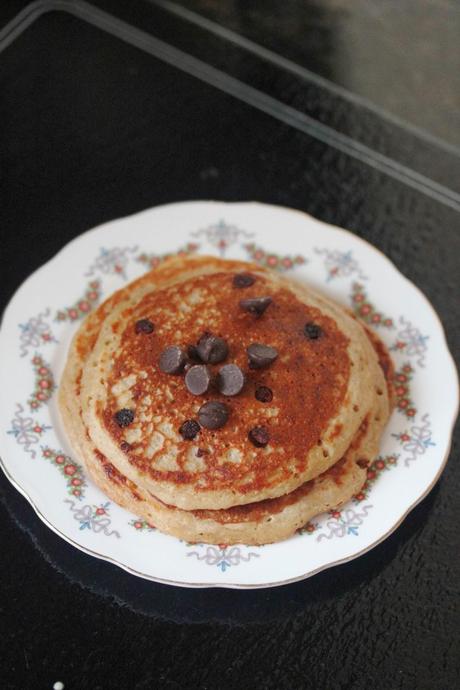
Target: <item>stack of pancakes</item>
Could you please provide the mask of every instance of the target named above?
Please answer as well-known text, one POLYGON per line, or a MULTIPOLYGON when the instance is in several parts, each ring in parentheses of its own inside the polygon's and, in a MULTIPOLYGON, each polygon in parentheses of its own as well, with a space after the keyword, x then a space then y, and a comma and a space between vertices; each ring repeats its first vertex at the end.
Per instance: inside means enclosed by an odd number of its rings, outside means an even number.
POLYGON ((366 479, 366 469, 378 453, 381 435, 390 413, 392 365, 387 352, 378 338, 341 307, 308 288, 252 264, 200 256, 171 259, 113 295, 83 322, 71 345, 60 387, 60 409, 73 448, 96 484, 110 498, 164 532, 191 542, 260 544, 286 539, 318 513, 340 506, 360 490, 366 479))

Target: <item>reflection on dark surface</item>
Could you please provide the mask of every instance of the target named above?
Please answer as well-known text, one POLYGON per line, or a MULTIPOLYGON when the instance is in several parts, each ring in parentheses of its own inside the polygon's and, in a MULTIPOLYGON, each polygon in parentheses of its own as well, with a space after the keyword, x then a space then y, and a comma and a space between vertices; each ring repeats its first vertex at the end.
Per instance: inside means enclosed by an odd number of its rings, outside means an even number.
POLYGON ((266 0, 262 3, 255 0, 186 0, 181 4, 242 34, 292 60, 415 125, 460 147, 460 3, 453 1, 407 0, 403 3, 362 0, 313 0, 293 0, 281 3, 276 0, 266 0))
MULTIPOLYGON (((255 33, 269 35, 273 33, 285 50, 282 54, 285 55, 290 46, 295 49, 293 44, 297 43, 303 58, 308 64, 309 69, 333 81, 339 81, 340 60, 336 52, 340 44, 340 37, 337 31, 344 14, 342 10, 332 11, 327 2, 321 1, 309 2, 307 7, 306 2, 282 3, 277 0, 267 0, 262 4, 257 0, 236 0, 232 2, 222 2, 219 14, 223 19, 225 8, 225 18, 228 22, 232 21, 232 13, 229 7, 234 6, 234 16, 243 35, 250 36, 255 33)), ((206 5, 209 12, 213 3, 209 2, 197 3, 206 5)), ((186 3, 193 6, 194 2, 186 3)))

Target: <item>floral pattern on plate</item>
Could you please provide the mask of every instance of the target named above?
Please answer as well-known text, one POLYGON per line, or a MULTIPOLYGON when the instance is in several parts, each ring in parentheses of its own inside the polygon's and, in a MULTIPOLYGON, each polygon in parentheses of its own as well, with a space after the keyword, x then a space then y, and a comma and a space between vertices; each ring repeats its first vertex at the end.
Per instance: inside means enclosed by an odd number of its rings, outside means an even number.
POLYGON ((356 555, 383 539, 380 516, 391 514, 394 526, 435 482, 442 468, 449 445, 449 426, 455 415, 457 401, 456 376, 439 324, 426 300, 377 252, 345 231, 327 226, 297 212, 254 204, 224 204, 205 202, 164 206, 96 230, 64 250, 46 266, 47 279, 34 275, 26 285, 28 300, 14 297, 1 326, 0 345, 8 344, 10 357, 0 363, 0 405, 5 421, 0 441, 0 454, 5 472, 56 531, 79 547, 153 580, 196 586, 258 587, 299 579, 356 555), (107 501, 75 460, 63 434, 54 394, 64 354, 61 343, 68 342, 84 315, 116 288, 114 278, 135 279, 147 268, 154 268, 167 256, 198 251, 239 259, 252 258, 278 271, 297 267, 297 278, 325 285, 331 295, 339 300, 348 295, 353 312, 366 323, 377 327, 394 356, 397 409, 390 421, 379 457, 368 467, 365 487, 345 506, 309 521, 296 537, 279 544, 256 547, 196 544, 188 546, 157 531, 153 526, 107 501), (79 281, 69 279, 61 291, 55 291, 56 273, 74 275, 75 261, 82 267, 79 281), (130 548, 136 532, 145 533, 148 548, 130 548), (69 496, 63 500, 68 511, 62 511, 63 489, 69 496), (385 280, 374 280, 375 274, 385 274, 385 280), (297 557, 299 547, 304 550, 301 562, 297 557), (108 286, 102 284, 100 276, 107 276, 108 286), (123 241, 128 235, 133 243, 128 246, 123 241), (393 490, 403 482, 404 491, 393 490), (11 342, 17 342, 17 351, 11 349, 11 342), (436 384, 442 377, 443 389, 436 384))

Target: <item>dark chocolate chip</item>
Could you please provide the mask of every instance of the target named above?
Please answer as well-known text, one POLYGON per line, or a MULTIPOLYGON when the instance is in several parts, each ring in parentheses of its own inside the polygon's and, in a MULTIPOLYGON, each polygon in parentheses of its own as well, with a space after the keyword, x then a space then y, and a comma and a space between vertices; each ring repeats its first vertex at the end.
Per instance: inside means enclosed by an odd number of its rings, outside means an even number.
POLYGON ((202 448, 198 448, 196 454, 197 457, 202 457, 209 454, 209 451, 206 449, 202 448))
POLYGON ((190 393, 194 395, 202 395, 208 391, 211 381, 211 373, 206 365, 193 365, 187 372, 185 376, 185 384, 190 393))
POLYGON ((179 432, 184 439, 185 440, 191 440, 196 437, 200 430, 200 426, 196 420, 191 419, 185 421, 179 428, 179 432))
POLYGON ((241 308, 251 314, 257 318, 263 315, 263 314, 272 302, 272 297, 259 297, 257 298, 252 298, 248 299, 240 300, 239 304, 241 308))
POLYGON ((312 322, 310 322, 304 325, 304 334, 308 339, 315 340, 319 338, 322 334, 322 330, 320 326, 312 322))
POLYGON ((245 288, 249 287, 255 283, 256 279, 252 274, 246 273, 237 273, 233 278, 233 286, 237 288, 245 288))
POLYGON ((268 430, 264 427, 255 427, 249 431, 248 436, 249 440, 257 447, 265 447, 269 442, 270 438, 268 430))
POLYGON ((152 321, 148 319, 141 319, 136 322, 135 327, 135 333, 138 334, 142 333, 145 334, 149 334, 153 332, 155 327, 152 321))
POLYGON ((198 354, 203 362, 214 364, 221 362, 227 357, 229 349, 226 341, 222 338, 209 333, 205 333, 198 342, 197 347, 198 354))
POLYGON ((234 396, 240 393, 243 388, 245 381, 245 377, 241 369, 235 364, 229 364, 222 366, 218 374, 217 381, 217 385, 220 393, 226 396, 234 396))
POLYGON ((253 343, 247 348, 247 352, 250 366, 252 368, 261 368, 269 365, 278 357, 278 351, 273 347, 266 345, 257 343, 253 343))
POLYGON ((256 399, 261 402, 271 402, 273 398, 273 394, 272 390, 268 387, 263 385, 259 385, 256 389, 255 394, 256 399))
POLYGON ((361 458, 357 460, 356 463, 359 467, 363 469, 367 468, 369 464, 369 460, 368 460, 364 458, 361 458))
POLYGON ((159 367, 162 372, 170 374, 176 374, 181 373, 186 363, 187 359, 185 351, 178 346, 170 346, 163 351, 159 359, 159 367))
POLYGON ((217 429, 225 425, 229 416, 229 407, 224 403, 216 401, 210 401, 201 406, 198 412, 198 418, 201 425, 202 426, 208 429, 217 429))
POLYGON ((120 443, 120 449, 125 452, 131 451, 132 447, 129 443, 124 440, 120 443))
POLYGON ((134 412, 130 409, 124 408, 116 412, 115 417, 117 424, 121 427, 125 427, 129 425, 133 422, 134 418, 134 412))

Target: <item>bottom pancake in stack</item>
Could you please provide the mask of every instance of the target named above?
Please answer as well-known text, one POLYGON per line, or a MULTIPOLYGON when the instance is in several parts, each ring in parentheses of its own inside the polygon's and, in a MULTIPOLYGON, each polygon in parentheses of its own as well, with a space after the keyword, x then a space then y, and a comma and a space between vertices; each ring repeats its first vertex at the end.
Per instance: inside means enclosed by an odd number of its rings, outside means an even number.
MULTIPOLYGON (((366 480, 367 468, 378 453, 381 435, 390 413, 392 366, 387 352, 375 334, 367 333, 359 326, 373 358, 359 359, 358 366, 372 370, 372 376, 366 380, 367 371, 363 371, 363 379, 374 383, 371 393, 363 391, 364 409, 353 429, 349 444, 331 466, 325 459, 324 471, 315 471, 311 479, 304 482, 298 481, 292 491, 279 490, 278 495, 251 501, 240 491, 234 504, 222 508, 204 507, 183 508, 154 494, 149 482, 144 482, 142 474, 127 476, 114 458, 102 451, 95 443, 96 436, 82 403, 82 379, 85 374, 87 380, 93 375, 94 353, 104 325, 119 306, 127 314, 129 305, 134 306, 145 296, 155 292, 172 276, 185 275, 190 268, 202 270, 207 261, 214 271, 218 270, 241 276, 263 276, 261 269, 247 264, 200 258, 196 260, 172 261, 156 272, 148 274, 129 287, 127 291, 117 293, 86 319, 73 341, 60 387, 60 405, 65 425, 75 452, 80 457, 93 480, 112 500, 131 511, 162 531, 190 542, 263 544, 286 539, 316 515, 342 505, 361 489, 366 480), (141 481, 133 481, 139 476, 141 481)), ((341 436, 340 425, 335 424, 333 434, 341 436)), ((175 410, 178 427, 182 419, 180 410, 175 410)), ((316 405, 321 406, 320 391, 316 405)), ((322 447, 321 436, 318 443, 322 447)))

